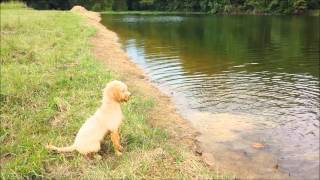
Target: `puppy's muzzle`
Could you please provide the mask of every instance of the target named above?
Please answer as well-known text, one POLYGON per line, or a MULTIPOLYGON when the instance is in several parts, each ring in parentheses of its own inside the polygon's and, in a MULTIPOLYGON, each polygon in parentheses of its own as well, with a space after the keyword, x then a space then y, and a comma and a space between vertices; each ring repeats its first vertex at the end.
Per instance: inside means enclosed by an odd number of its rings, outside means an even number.
POLYGON ((130 91, 127 95, 126 93, 125 99, 124 97, 123 101, 126 102, 130 99, 131 95, 130 91))

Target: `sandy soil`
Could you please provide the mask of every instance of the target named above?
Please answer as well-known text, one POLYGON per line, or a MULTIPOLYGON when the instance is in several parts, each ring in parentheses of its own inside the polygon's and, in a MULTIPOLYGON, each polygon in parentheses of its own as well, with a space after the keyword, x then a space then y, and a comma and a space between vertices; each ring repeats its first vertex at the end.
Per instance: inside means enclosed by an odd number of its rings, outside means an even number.
POLYGON ((155 99, 155 106, 150 113, 150 123, 154 126, 166 129, 170 137, 169 140, 175 144, 179 143, 179 146, 186 146, 194 151, 197 147, 195 142, 196 132, 187 121, 182 118, 176 111, 175 107, 168 96, 167 96, 154 86, 145 75, 142 69, 141 69, 129 59, 128 55, 122 48, 120 42, 119 44, 117 34, 107 29, 104 25, 100 24, 101 19, 98 13, 88 11, 80 6, 76 6, 71 9, 71 11, 76 12, 86 17, 88 24, 96 28, 97 32, 96 34, 90 41, 93 47, 93 53, 97 59, 103 61, 109 69, 119 75, 122 81, 126 83, 133 93, 138 93, 155 99))

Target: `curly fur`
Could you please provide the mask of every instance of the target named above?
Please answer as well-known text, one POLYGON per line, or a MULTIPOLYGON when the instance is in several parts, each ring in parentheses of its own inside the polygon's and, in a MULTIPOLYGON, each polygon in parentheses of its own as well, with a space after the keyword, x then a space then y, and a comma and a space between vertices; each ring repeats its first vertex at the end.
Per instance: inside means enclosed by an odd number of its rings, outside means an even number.
POLYGON ((69 146, 65 147, 58 147, 51 145, 47 145, 46 148, 60 152, 66 152, 77 151, 82 154, 87 155, 90 153, 95 153, 99 151, 101 142, 104 138, 107 133, 111 131, 111 138, 117 155, 121 155, 121 151, 120 138, 118 131, 123 118, 123 117, 120 105, 121 102, 126 102, 129 98, 131 94, 128 90, 127 86, 121 81, 114 80, 107 84, 103 91, 103 97, 102 104, 95 113, 94 115, 87 119, 78 132, 75 139, 73 144, 69 146))

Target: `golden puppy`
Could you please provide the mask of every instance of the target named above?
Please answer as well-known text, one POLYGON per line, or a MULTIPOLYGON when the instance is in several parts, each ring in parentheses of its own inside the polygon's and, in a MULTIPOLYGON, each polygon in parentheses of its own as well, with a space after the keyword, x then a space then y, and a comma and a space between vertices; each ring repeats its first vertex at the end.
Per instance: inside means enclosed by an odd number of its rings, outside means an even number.
POLYGON ((131 93, 128 90, 126 85, 120 81, 114 80, 107 84, 103 91, 103 99, 101 107, 95 112, 95 114, 88 119, 86 121, 82 126, 77 134, 74 142, 71 146, 63 147, 57 147, 50 145, 45 146, 49 149, 54 150, 61 152, 68 152, 76 150, 80 153, 85 155, 89 155, 89 153, 97 153, 100 149, 100 144, 103 139, 108 132, 111 132, 111 139, 115 149, 116 155, 122 155, 121 150, 120 139, 118 131, 120 125, 123 117, 120 105, 120 103, 128 100, 131 93))

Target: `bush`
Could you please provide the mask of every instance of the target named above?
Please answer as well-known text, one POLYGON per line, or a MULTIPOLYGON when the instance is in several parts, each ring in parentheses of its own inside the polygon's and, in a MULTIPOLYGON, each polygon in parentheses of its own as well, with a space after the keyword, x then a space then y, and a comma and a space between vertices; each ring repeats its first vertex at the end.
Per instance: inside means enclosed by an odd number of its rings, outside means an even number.
POLYGON ((307 5, 306 0, 297 0, 296 2, 295 0, 293 4, 294 14, 301 14, 305 12, 307 8, 307 5))

